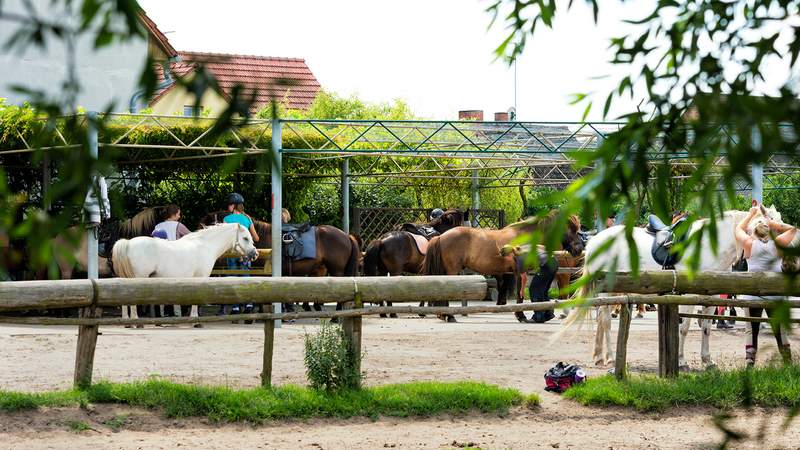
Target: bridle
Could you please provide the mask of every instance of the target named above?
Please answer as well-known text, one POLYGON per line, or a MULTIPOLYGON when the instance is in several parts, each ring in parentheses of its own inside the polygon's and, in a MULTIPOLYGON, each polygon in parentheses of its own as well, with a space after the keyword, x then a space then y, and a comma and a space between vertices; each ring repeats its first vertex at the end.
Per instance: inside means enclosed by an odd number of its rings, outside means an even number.
POLYGON ((239 238, 241 234, 241 230, 242 226, 241 225, 237 223, 236 234, 232 249, 237 252, 243 257, 247 257, 247 252, 245 252, 243 247, 242 246, 239 241, 239 238))

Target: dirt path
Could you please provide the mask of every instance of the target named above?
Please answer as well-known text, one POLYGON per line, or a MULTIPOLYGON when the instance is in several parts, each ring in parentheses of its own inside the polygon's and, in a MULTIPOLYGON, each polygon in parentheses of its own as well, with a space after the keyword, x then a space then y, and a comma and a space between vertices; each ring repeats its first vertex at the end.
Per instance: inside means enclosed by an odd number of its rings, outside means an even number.
MULTIPOLYGON (((519 408, 505 417, 474 415, 430 419, 324 420, 270 424, 258 427, 242 425, 217 426, 198 419, 178 421, 165 420, 153 412, 101 404, 88 411, 69 408, 0 416, 0 447, 19 448, 328 448, 454 448, 471 444, 485 448, 705 448, 721 438, 710 421, 713 410, 677 409, 664 414, 641 414, 615 408, 586 408, 543 391, 542 373, 558 360, 577 362, 595 376, 606 371, 592 367, 589 356, 592 331, 576 331, 565 341, 550 345, 546 341, 558 325, 519 324, 510 316, 475 315, 455 324, 444 324, 430 318, 365 319, 363 342, 366 354, 363 365, 368 385, 420 380, 479 380, 542 394, 542 407, 534 412, 519 408), (93 428, 78 434, 69 431, 69 421, 85 421, 93 428), (126 417, 118 433, 104 423, 117 416, 126 417)), ((98 342, 94 378, 116 381, 138 380, 154 375, 181 382, 243 386, 258 386, 263 335, 260 325, 225 325, 196 329, 180 327, 151 328, 136 330, 113 327, 104 328, 98 342)), ((69 388, 72 378, 76 333, 75 327, 46 327, 0 326, 0 389, 38 391, 69 388)), ((305 384, 302 351, 303 332, 313 324, 292 324, 277 330, 273 382, 305 384)), ((657 347, 654 312, 643 319, 633 320, 628 360, 633 370, 654 372, 657 368, 657 347)), ((738 366, 743 358, 744 332, 739 330, 712 333, 711 352, 721 367, 738 366)), ((764 420, 770 430, 781 424, 781 411, 757 411, 744 418, 745 412, 738 412, 737 426, 755 431, 764 420)), ((768 447, 800 448, 800 421, 789 432, 769 443, 768 447)), ((699 329, 694 328, 686 345, 687 357, 692 367, 699 368, 699 329)), ((776 350, 770 334, 762 336, 761 360, 776 350)))

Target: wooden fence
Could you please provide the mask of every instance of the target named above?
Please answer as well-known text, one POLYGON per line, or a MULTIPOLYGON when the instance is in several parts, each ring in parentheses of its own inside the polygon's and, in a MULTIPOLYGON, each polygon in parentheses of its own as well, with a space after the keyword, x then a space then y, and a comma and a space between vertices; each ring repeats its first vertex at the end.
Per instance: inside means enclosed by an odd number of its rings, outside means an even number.
MULTIPOLYGON (((271 382, 275 320, 314 318, 341 318, 355 355, 361 355, 361 316, 382 314, 449 314, 502 313, 549 310, 565 306, 556 302, 450 307, 419 307, 415 306, 371 307, 364 304, 383 301, 402 302, 482 300, 485 296, 487 285, 484 276, 359 277, 211 278, 162 279, 119 279, 0 282, 0 312, 36 309, 65 308, 80 308, 79 318, 0 317, 0 323, 17 323, 79 326, 74 382, 78 387, 90 384, 99 325, 122 325, 224 322, 235 320, 264 320, 265 333, 262 384, 268 386, 271 382), (283 313, 264 313, 229 316, 124 319, 102 317, 102 308, 129 304, 144 305, 170 304, 187 305, 208 303, 210 298, 216 304, 293 302, 299 299, 314 303, 341 303, 344 310, 283 313)), ((607 292, 634 292, 629 294, 584 300, 583 306, 623 305, 617 344, 616 375, 624 376, 630 316, 629 306, 638 303, 657 304, 659 309, 659 371, 662 376, 672 376, 678 372, 678 305, 757 307, 773 307, 776 301, 760 300, 723 299, 718 294, 797 295, 800 291, 800 280, 790 280, 780 274, 717 272, 699 273, 692 280, 684 272, 642 272, 637 279, 628 273, 615 273, 613 286, 600 286, 607 292)), ((789 307, 800 308, 800 300, 786 300, 789 307)), ((685 317, 702 316, 687 313, 685 317)))

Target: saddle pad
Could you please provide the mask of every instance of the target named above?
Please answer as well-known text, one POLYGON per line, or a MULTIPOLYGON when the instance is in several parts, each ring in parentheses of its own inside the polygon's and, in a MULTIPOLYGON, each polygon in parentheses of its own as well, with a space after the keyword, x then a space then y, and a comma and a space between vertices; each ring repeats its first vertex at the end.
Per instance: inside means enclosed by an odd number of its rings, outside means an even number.
POLYGON ((411 234, 415 241, 417 246, 417 248, 422 255, 426 255, 429 242, 425 237, 415 234, 411 234))
MULTIPOLYGON (((316 235, 317 227, 311 226, 301 233, 298 239, 302 246, 302 250, 300 254, 292 259, 294 260, 307 259, 313 259, 317 257, 316 246, 316 235)), ((286 232, 284 227, 284 233, 286 232)))

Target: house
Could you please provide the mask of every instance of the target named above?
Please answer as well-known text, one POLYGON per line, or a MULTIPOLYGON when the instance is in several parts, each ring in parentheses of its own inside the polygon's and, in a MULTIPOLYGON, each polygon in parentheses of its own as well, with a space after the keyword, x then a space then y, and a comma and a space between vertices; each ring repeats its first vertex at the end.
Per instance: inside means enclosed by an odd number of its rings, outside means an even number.
MULTIPOLYGON (((201 110, 208 111, 212 116, 222 111, 230 99, 230 93, 234 86, 239 85, 243 87, 246 96, 254 96, 253 113, 270 104, 274 98, 291 109, 307 109, 314 100, 320 88, 319 83, 303 59, 193 52, 179 52, 177 61, 170 64, 169 75, 174 78, 190 78, 201 63, 214 76, 218 83, 218 89, 214 91, 207 91, 201 100, 201 110)), ((150 102, 150 108, 154 114, 172 115, 177 113, 188 116, 195 115, 194 105, 195 97, 180 86, 173 82, 169 83, 164 74, 163 67, 159 67, 157 71, 159 75, 159 83, 167 85, 158 91, 150 102)))
MULTIPOLYGON (((147 35, 146 39, 137 38, 122 42, 117 41, 99 50, 95 50, 91 36, 82 36, 75 44, 75 67, 81 88, 76 100, 76 106, 91 110, 104 110, 113 102, 115 111, 128 111, 131 98, 137 94, 139 79, 149 54, 155 61, 173 59, 179 55, 165 37, 145 14, 141 13, 140 18, 147 35)), ((43 91, 50 97, 55 97, 63 93, 63 84, 68 70, 67 49, 64 43, 57 39, 48 39, 48 45, 45 49, 30 45, 23 53, 0 45, 0 97, 13 104, 20 104, 28 100, 28 95, 15 91, 14 86, 43 91)), ((2 3, 3 12, 26 12, 26 3, 30 4, 41 18, 57 21, 63 20, 70 15, 64 8, 63 2, 54 3, 49 0, 8 0, 2 3)), ((18 26, 7 20, 0 28, 0 42, 4 43, 18 30, 18 26)))
MULTIPOLYGON (((91 36, 84 36, 76 42, 76 72, 82 88, 77 97, 76 106, 89 110, 102 111, 113 105, 113 112, 137 112, 148 106, 157 114, 191 114, 195 98, 174 84, 174 76, 190 78, 199 64, 204 64, 219 81, 219 91, 207 93, 202 100, 202 108, 210 110, 212 114, 221 112, 234 84, 242 84, 248 91, 257 93, 255 109, 263 107, 273 98, 286 102, 290 108, 304 109, 309 106, 321 87, 303 59, 296 59, 186 52, 178 52, 170 43, 167 37, 145 13, 140 12, 140 21, 146 33, 146 39, 138 38, 112 44, 96 51, 91 36), (145 99, 138 83, 148 58, 157 64, 157 73, 160 77, 158 89, 153 99, 145 99), (170 66, 169 77, 163 73, 163 66, 170 66), (279 86, 278 80, 287 81, 286 86, 279 86)), ((52 98, 61 94, 68 67, 66 46, 55 38, 43 49, 31 46, 22 53, 0 46, 0 97, 13 104, 21 104, 28 99, 28 95, 17 92, 13 87, 20 86, 30 90, 42 90, 52 98)), ((2 2, 3 11, 25 13, 27 5, 31 5, 40 17, 57 21, 70 16, 61 3, 48 0, 7 0, 2 2)), ((0 28, 0 43, 7 41, 19 28, 6 24, 0 28)))

